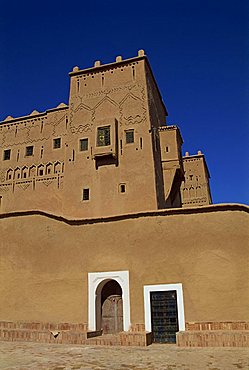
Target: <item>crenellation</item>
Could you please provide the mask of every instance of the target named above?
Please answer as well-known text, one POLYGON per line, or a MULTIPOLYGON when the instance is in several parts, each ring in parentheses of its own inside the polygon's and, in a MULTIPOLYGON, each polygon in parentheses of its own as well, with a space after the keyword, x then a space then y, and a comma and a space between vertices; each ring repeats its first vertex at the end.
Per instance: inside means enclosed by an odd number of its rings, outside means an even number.
MULTIPOLYGON (((184 177, 181 151, 182 139, 177 125, 166 126, 167 112, 144 51, 140 50, 137 57, 124 60, 119 55, 114 63, 104 64, 96 61, 93 67, 81 70, 77 65, 69 74, 70 80, 69 104, 61 103, 55 107, 42 112, 34 110, 28 115, 16 118, 9 118, 0 124, 0 134, 1 184, 9 183, 13 185, 13 191, 4 201, 0 211, 32 209, 52 210, 55 214, 65 209, 65 216, 73 216, 95 217, 143 210, 181 206, 180 187, 184 177), (28 194, 32 188, 33 196, 29 199, 29 203, 25 202, 25 197, 16 197, 18 186, 28 194), (88 192, 90 198, 86 203, 82 197, 83 188, 88 192), (140 196, 140 187, 143 186, 146 202, 140 196), (55 196, 57 202, 50 202, 55 196), (32 186, 26 186, 31 180, 32 186), (58 185, 52 187, 52 182, 58 185), (121 184, 124 191, 120 191, 121 184), (62 174, 63 180, 58 176, 62 174)), ((199 196, 201 181, 192 196, 199 196)))
MULTIPOLYGON (((242 321, 248 319, 248 296, 247 292, 248 272, 246 253, 248 206, 231 204, 210 206, 212 201, 209 185, 209 173, 204 156, 200 150, 194 155, 181 156, 183 140, 178 125, 166 125, 167 112, 144 51, 140 50, 135 58, 124 60, 119 57, 115 63, 102 65, 96 60, 94 67, 84 70, 75 67, 70 74, 69 105, 61 103, 56 107, 41 113, 34 111, 29 115, 5 121, 0 124, 0 218, 2 223, 1 238, 1 316, 8 321, 0 323, 3 340, 35 340, 61 343, 65 341, 92 344, 147 345, 153 341, 168 343, 189 341, 189 336, 184 334, 185 329, 193 331, 246 328, 242 321), (238 304, 231 307, 228 303, 238 301, 238 288, 242 291, 238 304), (243 276, 238 287, 238 270, 243 276), (229 290, 223 287, 231 280, 229 290), (112 341, 111 333, 115 333, 116 340, 112 341), (238 323, 231 324, 231 319, 238 323)), ((245 344, 242 332, 234 341, 245 344)), ((227 343, 223 338, 219 343, 223 345, 227 343)))
POLYGON ((181 187, 182 199, 183 203, 183 207, 194 206, 198 205, 201 206, 207 205, 212 203, 209 181, 210 176, 209 174, 204 156, 199 149, 197 154, 191 156, 187 151, 185 157, 183 157, 183 165, 185 173, 185 177, 181 187))

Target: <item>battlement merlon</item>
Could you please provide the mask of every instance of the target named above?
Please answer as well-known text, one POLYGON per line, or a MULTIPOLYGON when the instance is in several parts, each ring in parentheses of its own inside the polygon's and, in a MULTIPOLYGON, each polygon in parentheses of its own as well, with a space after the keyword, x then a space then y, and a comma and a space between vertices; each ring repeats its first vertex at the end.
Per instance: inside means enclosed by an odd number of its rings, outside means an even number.
POLYGON ((177 132, 177 136, 179 140, 180 145, 181 145, 185 142, 184 141, 181 134, 179 127, 176 125, 166 125, 168 126, 164 125, 166 126, 160 126, 159 128, 159 132, 170 131, 175 131, 177 132))
POLYGON ((198 153, 193 155, 189 155, 189 152, 187 152, 186 151, 185 156, 182 157, 183 161, 183 163, 186 162, 194 160, 198 160, 198 159, 203 161, 204 166, 208 179, 210 179, 211 178, 209 170, 206 162, 205 155, 199 150, 198 149, 198 153))
POLYGON ((17 117, 8 116, 2 121, 0 121, 0 125, 7 125, 17 123, 18 121, 22 121, 31 119, 35 119, 43 117, 50 113, 55 111, 60 110, 68 109, 68 105, 67 105, 64 103, 60 103, 57 107, 51 108, 43 112, 39 112, 35 110, 33 111, 28 115, 17 117))
POLYGON ((108 70, 113 69, 117 67, 121 67, 129 64, 143 60, 144 60, 146 69, 153 81, 158 95, 164 110, 164 116, 168 116, 167 108, 166 107, 163 101, 159 88, 158 88, 156 80, 154 76, 148 59, 146 55, 145 54, 144 50, 139 50, 138 52, 138 56, 126 59, 122 59, 122 56, 117 56, 115 62, 108 63, 106 64, 102 64, 99 60, 94 62, 94 66, 88 68, 82 69, 81 69, 77 66, 76 65, 70 73, 69 71, 69 75, 70 77, 74 77, 100 72, 104 72, 108 70))

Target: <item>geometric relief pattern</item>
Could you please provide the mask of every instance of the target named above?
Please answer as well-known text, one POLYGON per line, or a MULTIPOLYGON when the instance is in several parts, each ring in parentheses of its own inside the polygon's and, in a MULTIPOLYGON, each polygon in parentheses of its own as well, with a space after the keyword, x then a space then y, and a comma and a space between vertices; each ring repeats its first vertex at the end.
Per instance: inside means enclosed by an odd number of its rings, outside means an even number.
POLYGON ((119 118, 119 107, 115 100, 109 97, 110 96, 106 96, 98 102, 94 107, 93 114, 93 120, 99 120, 103 119, 104 116, 114 117, 119 118))
POLYGON ((81 103, 74 109, 73 103, 70 113, 70 121, 69 126, 72 133, 81 133, 85 132, 92 131, 92 128, 93 124, 91 123, 92 119, 92 111, 90 107, 82 103, 81 103))
POLYGON ((126 126, 140 124, 146 120, 147 111, 146 107, 145 90, 143 85, 139 83, 133 83, 131 84, 111 89, 100 90, 78 97, 81 101, 79 104, 72 102, 70 106, 70 121, 69 126, 72 133, 79 133, 90 131, 92 132, 94 121, 101 119, 103 115, 101 111, 105 112, 105 116, 108 116, 108 112, 110 113, 110 117, 114 117, 118 119, 121 126, 124 125, 126 126))
POLYGON ((12 187, 10 185, 6 184, 2 184, 1 186, 0 184, 0 192, 2 193, 9 192, 7 191, 11 190, 12 187))
MULTIPOLYGON (((48 181, 51 180, 46 177, 49 175, 57 174, 63 172, 64 165, 63 161, 57 161, 53 163, 50 162, 46 164, 41 164, 37 165, 33 164, 29 166, 30 167, 25 166, 21 168, 17 167, 13 170, 10 168, 3 171, 1 172, 4 172, 3 181, 8 180, 6 181, 13 180, 18 180, 18 185, 20 180, 21 181, 28 179, 28 178, 31 179, 35 177, 42 178, 40 177, 47 179, 48 181), (12 174, 14 172, 14 177, 12 174)), ((51 184, 46 184, 44 185, 48 186, 51 184)), ((22 184, 26 183, 26 181, 25 180, 22 184)))
POLYGON ((27 190, 28 188, 31 184, 31 182, 24 182, 26 183, 18 184, 17 187, 23 190, 27 190))
POLYGON ((183 197, 183 199, 197 199, 204 196, 203 195, 202 186, 200 185, 196 186, 192 185, 189 187, 187 187, 185 186, 181 188, 183 197))
POLYGON ((128 93, 122 101, 121 100, 120 107, 120 118, 121 124, 123 123, 126 125, 135 125, 141 123, 146 120, 146 109, 142 103, 142 101, 138 97, 131 93, 128 93))
POLYGON ((44 185, 47 187, 53 183, 53 181, 51 180, 45 180, 42 182, 43 184, 44 185))
POLYGON ((27 120, 16 121, 15 126, 9 127, 3 126, 1 131, 0 138, 0 144, 3 145, 14 146, 37 142, 46 140, 50 139, 52 135, 66 135, 66 114, 63 109, 63 112, 58 111, 54 113, 50 113, 42 118, 27 118, 27 120), (49 120, 46 119, 49 117, 49 120))
POLYGON ((6 177, 6 172, 8 169, 7 167, 6 169, 2 169, 0 172, 0 181, 3 182, 5 181, 6 177))
POLYGON ((60 112, 56 112, 51 123, 52 129, 52 135, 55 136, 62 136, 66 134, 66 122, 67 114, 65 114, 61 116, 61 114, 60 112))

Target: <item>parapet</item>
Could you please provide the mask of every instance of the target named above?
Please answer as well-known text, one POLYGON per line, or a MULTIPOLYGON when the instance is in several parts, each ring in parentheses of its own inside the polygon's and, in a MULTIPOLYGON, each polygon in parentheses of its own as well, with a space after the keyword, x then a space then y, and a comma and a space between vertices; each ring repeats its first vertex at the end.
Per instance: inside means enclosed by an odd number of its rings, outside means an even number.
POLYGON ((46 111, 42 112, 38 112, 37 110, 33 110, 30 114, 24 116, 16 117, 15 118, 9 115, 2 121, 0 121, 1 126, 3 124, 17 123, 15 122, 21 120, 26 120, 30 118, 45 116, 48 112, 59 110, 67 109, 68 107, 69 106, 64 103, 60 103, 59 105, 54 108, 48 109, 46 111))
POLYGON ((138 60, 145 59, 147 60, 147 58, 144 50, 142 49, 138 51, 138 55, 134 57, 126 59, 123 59, 120 55, 115 58, 115 62, 113 62, 105 64, 101 64, 101 61, 99 60, 95 61, 93 66, 83 69, 81 69, 77 66, 75 66, 71 72, 69 74, 70 76, 79 75, 77 74, 87 73, 90 71, 98 69, 104 69, 110 67, 112 67, 118 64, 134 62, 138 60))

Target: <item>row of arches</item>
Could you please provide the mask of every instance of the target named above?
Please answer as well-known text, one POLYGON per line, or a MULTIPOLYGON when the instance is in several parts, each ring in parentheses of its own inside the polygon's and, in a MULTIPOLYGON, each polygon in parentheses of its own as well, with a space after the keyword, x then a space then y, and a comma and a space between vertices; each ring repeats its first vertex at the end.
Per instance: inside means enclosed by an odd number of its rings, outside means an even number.
POLYGON ((183 198, 194 198, 201 197, 203 194, 201 186, 200 185, 195 187, 194 186, 188 187, 190 188, 184 187, 182 190, 183 198))
POLYGON ((6 173, 6 180, 22 179, 31 178, 38 176, 50 175, 62 173, 64 170, 64 163, 59 161, 57 161, 54 163, 50 162, 46 164, 35 165, 31 165, 30 167, 26 166, 20 167, 16 167, 15 169, 9 168, 6 173))

